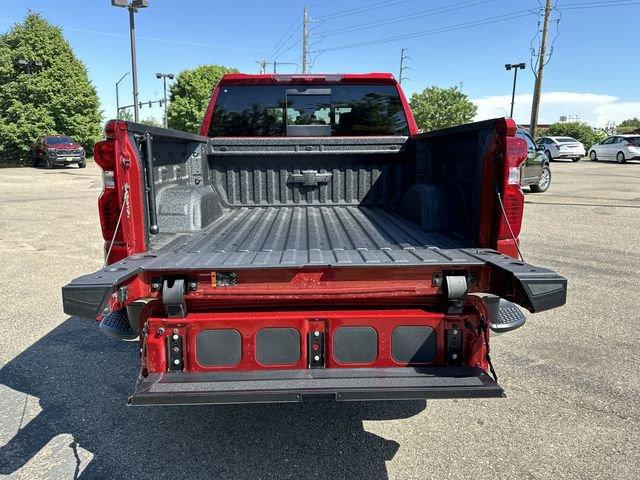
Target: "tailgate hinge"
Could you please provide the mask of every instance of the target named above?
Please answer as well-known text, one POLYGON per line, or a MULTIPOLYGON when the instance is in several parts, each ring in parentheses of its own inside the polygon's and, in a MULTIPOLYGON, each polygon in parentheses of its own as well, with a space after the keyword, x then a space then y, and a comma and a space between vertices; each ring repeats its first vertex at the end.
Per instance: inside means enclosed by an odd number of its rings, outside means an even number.
POLYGON ((162 299, 167 317, 172 318, 178 318, 185 317, 187 313, 185 297, 185 279, 168 279, 163 281, 162 292, 162 299))
POLYGON ((461 314, 463 310, 464 300, 468 289, 466 276, 462 275, 447 275, 445 278, 444 287, 447 298, 447 307, 446 314, 461 314))

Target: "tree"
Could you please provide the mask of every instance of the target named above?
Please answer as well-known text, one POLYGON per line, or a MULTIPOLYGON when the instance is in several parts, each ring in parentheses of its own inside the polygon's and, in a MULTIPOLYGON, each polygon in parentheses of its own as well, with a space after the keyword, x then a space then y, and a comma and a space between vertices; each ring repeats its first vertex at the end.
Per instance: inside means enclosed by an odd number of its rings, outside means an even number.
POLYGON ((622 134, 634 131, 640 128, 640 119, 636 117, 624 120, 617 127, 617 132, 622 134))
POLYGON ((129 108, 126 109, 121 109, 118 113, 118 119, 132 122, 134 121, 134 117, 129 108))
POLYGON ((70 135, 91 154, 94 143, 101 133, 101 113, 95 88, 89 80, 85 66, 76 56, 64 37, 60 28, 52 25, 39 14, 29 12, 24 21, 13 26, 10 31, 0 36, 0 162, 16 163, 25 158, 31 144, 39 136, 51 133, 70 135))
POLYGON ((415 93, 411 96, 410 105, 417 123, 420 128, 426 131, 439 129, 470 122, 477 112, 477 106, 469 100, 467 96, 460 91, 457 87, 453 87, 445 89, 433 86, 424 90, 420 93, 415 93))
POLYGON ((606 138, 607 134, 602 130, 593 128, 589 125, 583 122, 566 122, 564 123, 553 123, 547 130, 546 135, 551 136, 566 136, 574 138, 584 144, 587 149, 606 138))
POLYGON ((155 127, 161 127, 163 126, 161 122, 159 120, 152 116, 148 117, 147 117, 140 120, 140 123, 143 124, 155 127))
POLYGON ((183 71, 176 77, 176 81, 170 88, 170 102, 168 107, 167 118, 169 128, 197 133, 210 98, 213 87, 217 84, 222 76, 226 73, 237 72, 237 69, 216 65, 203 65, 196 68, 183 71))

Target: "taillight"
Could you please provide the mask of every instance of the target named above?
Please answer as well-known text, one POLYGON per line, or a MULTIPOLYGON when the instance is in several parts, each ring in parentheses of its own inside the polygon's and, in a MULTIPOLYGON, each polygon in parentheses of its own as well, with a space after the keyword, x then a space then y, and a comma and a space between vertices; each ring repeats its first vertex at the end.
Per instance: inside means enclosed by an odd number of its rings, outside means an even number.
POLYGON ((505 160, 504 163, 503 182, 501 192, 501 198, 504 209, 504 215, 501 211, 498 234, 498 240, 511 240, 513 237, 517 238, 520 233, 521 229, 524 207, 524 195, 520 186, 520 169, 527 156, 527 145, 524 139, 513 137, 507 137, 506 142, 504 156, 505 160))
MULTIPOLYGON (((110 121, 105 130, 105 134, 108 139, 96 143, 94 147, 94 156, 95 162, 103 169, 103 191, 98 201, 100 221, 103 237, 106 242, 110 242, 114 239, 114 235, 121 207, 118 196, 116 172, 116 145, 114 125, 110 121)), ((122 228, 119 228, 114 241, 123 241, 122 228)))

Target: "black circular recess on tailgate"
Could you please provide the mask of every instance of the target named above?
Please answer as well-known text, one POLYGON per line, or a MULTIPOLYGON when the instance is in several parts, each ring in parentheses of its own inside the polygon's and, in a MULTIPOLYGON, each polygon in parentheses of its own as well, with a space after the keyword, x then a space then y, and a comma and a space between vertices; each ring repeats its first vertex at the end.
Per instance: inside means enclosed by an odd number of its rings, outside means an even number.
POLYGON ((392 354, 393 360, 399 363, 429 363, 434 361, 436 353, 436 333, 431 327, 425 326, 400 326, 395 329, 392 334, 392 354))
POLYGON ((377 358, 378 352, 378 336, 376 330, 368 326, 360 327, 341 327, 336 329, 333 335, 333 355, 336 361, 340 363, 371 363, 377 358))
POLYGON ((199 364, 203 366, 233 366, 240 363, 242 355, 242 340, 239 332, 232 329, 212 329, 199 332, 196 339, 196 357, 199 364))
POLYGON ((301 335, 295 328, 266 328, 259 331, 256 337, 256 358, 258 362, 264 365, 292 365, 297 363, 300 358, 301 335))

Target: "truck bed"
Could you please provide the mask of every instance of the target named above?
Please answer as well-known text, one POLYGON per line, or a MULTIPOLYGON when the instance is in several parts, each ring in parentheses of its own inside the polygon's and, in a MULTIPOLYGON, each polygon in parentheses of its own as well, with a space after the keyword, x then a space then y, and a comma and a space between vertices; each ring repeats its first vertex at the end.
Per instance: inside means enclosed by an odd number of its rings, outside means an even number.
POLYGON ((260 266, 269 267, 311 264, 331 265, 336 264, 422 264, 426 262, 451 260, 446 250, 471 246, 462 238, 452 233, 424 231, 389 208, 381 207, 346 206, 296 206, 280 207, 249 207, 230 209, 204 230, 191 234, 164 235, 161 239, 163 245, 156 253, 176 255, 180 267, 199 268, 223 268, 233 266, 260 266))

